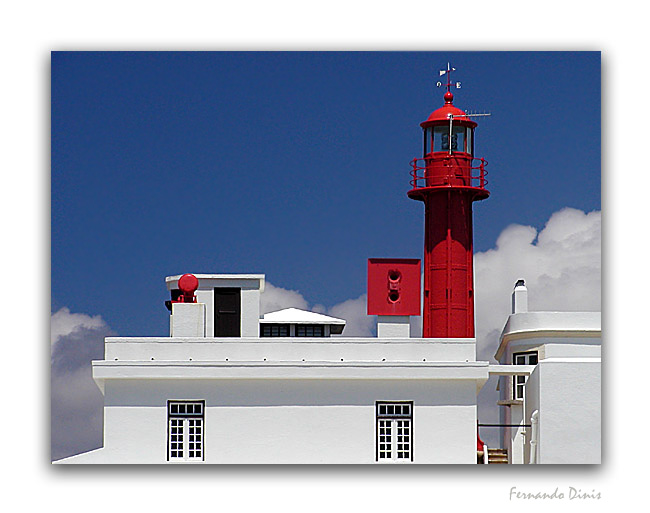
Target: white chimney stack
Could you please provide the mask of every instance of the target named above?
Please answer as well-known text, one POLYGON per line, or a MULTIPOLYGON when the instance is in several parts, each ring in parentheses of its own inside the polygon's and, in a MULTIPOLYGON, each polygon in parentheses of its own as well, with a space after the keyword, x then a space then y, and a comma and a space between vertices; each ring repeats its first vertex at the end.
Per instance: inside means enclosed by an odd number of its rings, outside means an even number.
POLYGON ((201 303, 172 303, 172 312, 170 322, 170 337, 206 337, 205 320, 205 304, 201 303))
POLYGON ((528 307, 527 288, 523 279, 521 279, 516 282, 512 295, 512 314, 520 313, 524 313, 528 312, 528 307))

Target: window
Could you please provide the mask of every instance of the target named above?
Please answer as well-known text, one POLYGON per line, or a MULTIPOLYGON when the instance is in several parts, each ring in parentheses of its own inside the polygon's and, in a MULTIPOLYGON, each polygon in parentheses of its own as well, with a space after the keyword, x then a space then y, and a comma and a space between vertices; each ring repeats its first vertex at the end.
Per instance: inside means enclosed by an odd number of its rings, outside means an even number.
POLYGON ((324 330, 324 325, 296 325, 296 331, 295 333, 297 337, 325 337, 324 330))
MULTIPOLYGON (((424 129, 424 157, 432 152, 449 151, 449 125, 443 125, 430 128, 424 129)), ((452 151, 457 152, 465 152, 473 155, 474 151, 473 142, 473 129, 458 125, 452 125, 451 147, 452 151)))
POLYGON ((204 441, 203 437, 205 401, 168 401, 168 461, 204 461, 204 441))
POLYGON ((412 416, 413 402, 376 402, 376 460, 385 462, 392 461, 413 461, 412 416))
POLYGON ((261 337, 289 337, 289 325, 285 324, 261 324, 261 337))
POLYGON ((435 126, 433 132, 433 152, 448 151, 449 149, 448 143, 449 135, 449 130, 448 126, 435 126))
MULTIPOLYGON (((516 353, 513 354, 513 365, 536 365, 538 361, 538 354, 535 350, 534 352, 516 353)), ((524 387, 526 380, 526 376, 514 376, 513 385, 513 399, 524 399, 524 387)))

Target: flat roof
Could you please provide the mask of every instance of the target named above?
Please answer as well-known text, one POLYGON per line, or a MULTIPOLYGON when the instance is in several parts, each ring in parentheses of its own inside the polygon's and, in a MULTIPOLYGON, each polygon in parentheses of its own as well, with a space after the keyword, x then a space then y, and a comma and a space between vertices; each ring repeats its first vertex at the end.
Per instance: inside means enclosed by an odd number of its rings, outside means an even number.
MULTIPOLYGON (((194 275, 199 281, 199 289, 203 287, 210 287, 218 284, 221 286, 238 286, 258 288, 260 292, 264 292, 265 280, 265 274, 218 274, 196 273, 187 273, 194 275)), ((172 276, 166 276, 165 281, 167 287, 170 291, 183 275, 176 275, 172 276)))
POLYGON ((535 311, 516 313, 509 316, 501 334, 499 347, 495 355, 496 360, 500 359, 509 341, 515 338, 555 337, 562 336, 572 337, 587 336, 599 337, 601 333, 601 312, 551 312, 535 311))
MULTIPOLYGON (((253 279, 264 280, 266 275, 262 274, 206 274, 190 273, 199 279, 253 279)), ((179 275, 169 276, 165 278, 165 282, 171 282, 179 280, 183 274, 179 275)))

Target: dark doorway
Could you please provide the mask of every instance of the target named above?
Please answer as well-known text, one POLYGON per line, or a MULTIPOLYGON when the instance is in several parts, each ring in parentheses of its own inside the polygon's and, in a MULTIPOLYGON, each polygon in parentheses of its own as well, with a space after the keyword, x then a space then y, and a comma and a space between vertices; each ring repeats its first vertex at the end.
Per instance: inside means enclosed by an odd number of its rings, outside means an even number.
POLYGON ((241 311, 241 289, 237 288, 214 288, 214 337, 240 337, 241 311))

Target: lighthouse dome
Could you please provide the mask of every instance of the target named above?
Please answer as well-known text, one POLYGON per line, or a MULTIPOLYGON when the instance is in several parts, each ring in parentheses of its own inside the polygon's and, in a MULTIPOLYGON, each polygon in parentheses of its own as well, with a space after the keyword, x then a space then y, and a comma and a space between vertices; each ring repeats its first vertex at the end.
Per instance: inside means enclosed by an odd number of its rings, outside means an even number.
POLYGON ((445 104, 437 110, 433 111, 425 122, 421 123, 421 127, 429 126, 433 124, 440 124, 440 122, 446 122, 448 123, 450 115, 454 118, 464 122, 463 125, 467 125, 476 126, 476 123, 470 120, 467 116, 466 112, 458 108, 453 105, 453 95, 450 91, 444 94, 445 104))

